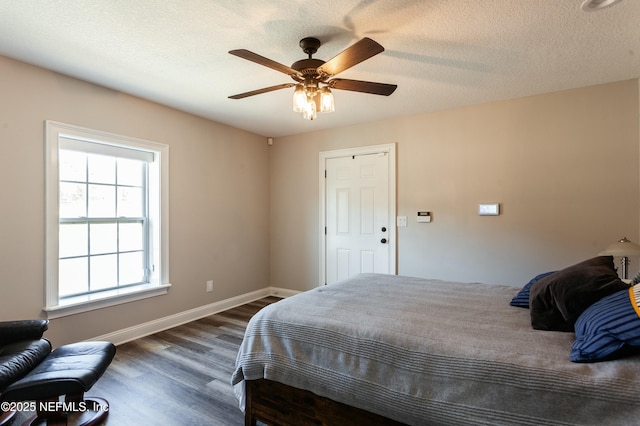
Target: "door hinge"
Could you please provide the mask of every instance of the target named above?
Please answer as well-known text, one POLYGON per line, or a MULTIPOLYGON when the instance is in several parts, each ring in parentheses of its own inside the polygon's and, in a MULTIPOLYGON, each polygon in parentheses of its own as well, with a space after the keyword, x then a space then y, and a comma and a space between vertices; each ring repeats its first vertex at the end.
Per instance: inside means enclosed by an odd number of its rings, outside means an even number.
POLYGON ((325 225, 324 230, 324 234, 327 235, 327 228, 325 225))
POLYGON ((326 171, 325 169, 324 174, 325 180, 327 177, 327 169, 326 171))

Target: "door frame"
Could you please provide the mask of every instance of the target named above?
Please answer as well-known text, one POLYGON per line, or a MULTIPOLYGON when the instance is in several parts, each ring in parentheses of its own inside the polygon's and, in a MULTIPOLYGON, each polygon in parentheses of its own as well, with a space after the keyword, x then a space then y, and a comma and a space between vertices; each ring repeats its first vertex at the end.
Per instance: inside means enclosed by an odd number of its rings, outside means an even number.
POLYGON ((318 229, 319 237, 319 281, 318 286, 322 286, 326 285, 326 236, 325 232, 326 222, 326 182, 325 173, 327 160, 334 158, 349 157, 359 155, 368 155, 380 153, 387 153, 389 160, 388 176, 389 192, 389 206, 388 204, 389 224, 389 269, 392 274, 397 274, 396 264, 397 254, 397 245, 396 206, 397 202, 396 193, 396 143, 385 144, 324 151, 319 152, 319 225, 318 229))

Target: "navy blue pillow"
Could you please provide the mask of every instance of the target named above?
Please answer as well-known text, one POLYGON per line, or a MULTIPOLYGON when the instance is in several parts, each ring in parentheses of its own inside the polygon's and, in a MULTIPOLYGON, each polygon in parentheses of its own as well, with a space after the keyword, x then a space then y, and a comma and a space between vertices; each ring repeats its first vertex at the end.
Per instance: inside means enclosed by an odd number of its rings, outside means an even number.
POLYGON ((528 282, 511 301, 510 304, 512 306, 525 308, 529 308, 529 304, 530 288, 534 283, 558 271, 552 271, 537 275, 528 282))
POLYGON ((636 285, 628 290, 622 290, 605 297, 592 305, 583 312, 575 323, 576 339, 572 345, 570 359, 574 362, 593 362, 602 361, 627 352, 628 347, 640 347, 640 285, 636 285))

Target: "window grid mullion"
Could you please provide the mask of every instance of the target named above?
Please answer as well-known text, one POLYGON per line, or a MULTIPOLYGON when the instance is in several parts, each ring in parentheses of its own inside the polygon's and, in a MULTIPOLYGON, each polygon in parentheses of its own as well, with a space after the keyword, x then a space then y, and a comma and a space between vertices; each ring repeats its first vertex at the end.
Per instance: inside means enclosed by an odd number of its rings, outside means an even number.
MULTIPOLYGON (((118 221, 116 223, 116 287, 120 287, 120 225, 118 221)), ((115 216, 118 217, 119 213, 119 197, 118 162, 116 159, 115 164, 115 198, 114 202, 115 208, 115 216)))
POLYGON ((89 220, 89 202, 90 198, 89 189, 89 156, 85 154, 85 192, 86 196, 85 203, 85 212, 87 220, 87 276, 86 278, 87 286, 86 290, 89 294, 91 291, 91 260, 90 256, 91 252, 90 250, 91 246, 91 228, 89 220))

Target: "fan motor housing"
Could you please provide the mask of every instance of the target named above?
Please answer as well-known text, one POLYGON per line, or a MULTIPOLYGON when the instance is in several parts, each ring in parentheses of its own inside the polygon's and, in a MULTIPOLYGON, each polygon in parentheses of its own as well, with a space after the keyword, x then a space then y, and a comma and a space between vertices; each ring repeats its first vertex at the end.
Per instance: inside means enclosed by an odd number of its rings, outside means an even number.
POLYGON ((294 62, 291 66, 291 68, 305 75, 310 74, 317 74, 317 68, 324 64, 325 61, 317 59, 309 58, 311 59, 304 59, 294 62))

